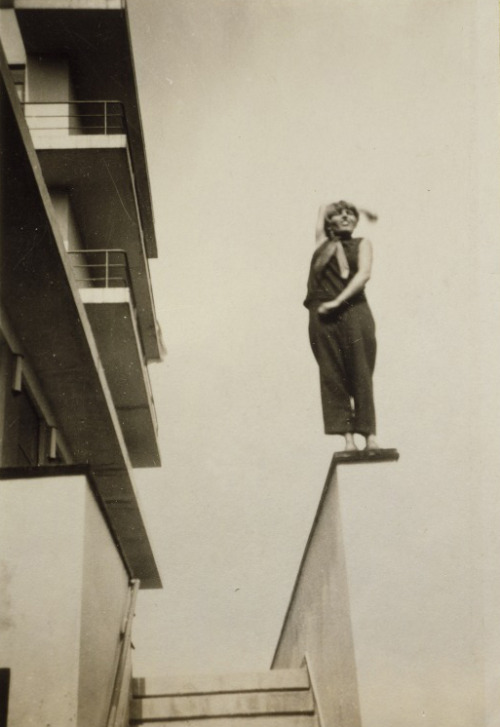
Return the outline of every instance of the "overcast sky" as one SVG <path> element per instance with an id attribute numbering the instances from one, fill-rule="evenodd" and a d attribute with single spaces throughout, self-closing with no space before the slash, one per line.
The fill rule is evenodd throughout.
<path id="1" fill-rule="evenodd" d="M 375 253 L 374 273 L 367 292 L 377 323 L 379 350 L 375 379 L 380 444 L 401 450 L 398 474 L 406 493 L 404 516 L 426 513 L 428 527 L 437 531 L 453 492 L 474 480 L 473 454 L 478 435 L 477 322 L 479 301 L 472 294 L 478 275 L 469 262 L 478 252 L 470 203 L 477 148 L 477 40 L 473 0 L 129 0 L 131 25 L 159 247 L 159 259 L 151 263 L 157 312 L 168 350 L 165 362 L 150 368 L 159 422 L 163 468 L 136 473 L 140 497 L 164 584 L 163 591 L 141 593 L 134 635 L 136 676 L 148 673 L 266 669 L 270 663 L 298 566 L 334 449 L 342 444 L 322 433 L 318 372 L 307 340 L 307 311 L 302 306 L 319 204 L 342 197 L 378 213 L 378 224 L 361 223 L 359 234 L 371 237 Z"/>

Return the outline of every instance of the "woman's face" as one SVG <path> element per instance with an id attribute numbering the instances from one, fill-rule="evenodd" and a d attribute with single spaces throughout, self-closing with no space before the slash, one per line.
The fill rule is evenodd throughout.
<path id="1" fill-rule="evenodd" d="M 352 234 L 359 220 L 353 210 L 346 208 L 341 208 L 343 209 L 336 210 L 328 215 L 326 219 L 326 226 L 327 230 L 337 234 L 347 233 Z"/>

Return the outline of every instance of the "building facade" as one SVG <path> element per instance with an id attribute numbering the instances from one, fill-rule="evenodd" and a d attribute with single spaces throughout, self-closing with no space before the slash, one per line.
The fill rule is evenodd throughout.
<path id="1" fill-rule="evenodd" d="M 0 666 L 8 725 L 107 725 L 119 710 L 120 681 L 128 679 L 129 617 L 138 583 L 144 588 L 161 588 L 161 580 L 135 493 L 133 468 L 160 466 L 155 412 L 147 364 L 162 359 L 148 261 L 157 255 L 151 197 L 125 2 L 111 0 L 18 0 L 1 3 Z"/>

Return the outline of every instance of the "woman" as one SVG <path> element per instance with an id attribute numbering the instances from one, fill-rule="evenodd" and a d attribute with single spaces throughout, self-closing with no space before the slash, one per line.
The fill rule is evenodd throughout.
<path id="1" fill-rule="evenodd" d="M 366 238 L 353 238 L 352 234 L 359 220 L 359 213 L 356 207 L 342 200 L 320 209 L 322 231 L 326 237 L 313 255 L 308 283 L 308 291 L 304 304 L 310 311 L 309 333 L 312 350 L 319 365 L 322 403 L 325 433 L 343 435 L 345 439 L 345 451 L 357 450 L 353 434 L 358 433 L 366 437 L 366 449 L 379 449 L 375 436 L 376 428 L 372 380 L 376 354 L 375 325 L 363 288 L 371 276 L 372 258 L 372 245 Z"/>

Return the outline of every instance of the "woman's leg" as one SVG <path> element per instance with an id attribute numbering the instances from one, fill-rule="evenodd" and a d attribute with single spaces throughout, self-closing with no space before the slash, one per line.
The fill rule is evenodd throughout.
<path id="1" fill-rule="evenodd" d="M 367 448 L 378 448 L 375 438 L 376 430 L 376 423 L 372 380 L 375 365 L 376 353 L 375 324 L 370 310 L 367 304 L 362 304 L 354 307 L 348 312 L 348 327 L 349 343 L 347 361 L 347 367 L 349 378 L 349 387 L 354 401 L 355 415 L 354 430 L 367 437 Z"/>
<path id="2" fill-rule="evenodd" d="M 321 395 L 325 433 L 346 435 L 355 431 L 353 414 L 350 397 L 347 385 L 347 377 L 343 353 L 345 345 L 343 329 L 338 317 L 320 318 L 315 310 L 311 310 L 309 330 L 311 346 L 320 370 L 320 377 Z M 351 444 L 349 440 L 349 449 Z"/>
<path id="3" fill-rule="evenodd" d="M 355 443 L 354 438 L 352 433 L 348 432 L 344 435 L 345 437 L 345 451 L 357 451 L 358 449 Z"/>
<path id="4" fill-rule="evenodd" d="M 378 443 L 374 434 L 370 434 L 366 436 L 366 447 L 364 447 L 368 450 L 376 450 L 380 449 L 380 447 Z"/>

